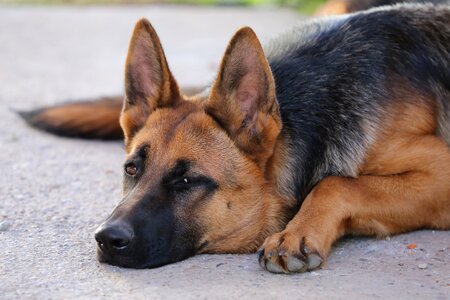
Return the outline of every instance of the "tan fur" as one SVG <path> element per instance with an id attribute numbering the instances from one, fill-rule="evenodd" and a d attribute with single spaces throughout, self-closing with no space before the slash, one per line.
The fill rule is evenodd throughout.
<path id="1" fill-rule="evenodd" d="M 435 114 L 431 99 L 408 93 L 409 98 L 389 107 L 383 126 L 365 160 L 358 178 L 329 177 L 320 182 L 305 200 L 298 214 L 290 221 L 285 230 L 268 238 L 263 246 L 270 261 L 286 269 L 286 259 L 290 256 L 306 255 L 300 249 L 304 247 L 307 253 L 318 253 L 322 258 L 326 257 L 334 241 L 345 234 L 358 234 L 384 236 L 422 228 L 450 229 L 450 151 L 446 144 L 435 136 Z M 399 88 L 399 95 L 405 91 Z M 283 255 L 276 255 L 281 251 Z"/>
<path id="2" fill-rule="evenodd" d="M 227 252 L 242 253 L 255 251 L 269 234 L 280 230 L 287 221 L 283 199 L 277 195 L 273 184 L 268 182 L 265 176 L 265 166 L 273 151 L 281 126 L 281 121 L 275 99 L 274 83 L 265 57 L 255 34 L 249 28 L 244 28 L 236 34 L 230 46 L 225 55 L 218 78 L 207 101 L 200 96 L 189 98 L 182 96 L 158 107 L 154 104 L 159 98 L 148 98 L 146 106 L 153 106 L 154 110 L 142 113 L 148 117 L 138 131 L 130 121 L 134 118 L 133 111 L 142 111 L 142 104 L 129 104 L 129 108 L 125 108 L 122 115 L 121 124 L 125 132 L 133 133 L 127 144 L 127 153 L 132 154 L 144 144 L 149 145 L 150 156 L 155 159 L 148 160 L 146 168 L 152 170 L 141 179 L 142 185 L 138 190 L 144 192 L 181 158 L 194 162 L 193 171 L 210 177 L 221 186 L 208 201 L 201 202 L 201 194 L 191 194 L 183 201 L 187 206 L 179 206 L 176 210 L 177 219 L 184 220 L 188 223 L 193 219 L 201 223 L 202 237 L 200 241 L 201 252 Z M 223 86 L 225 82 L 221 74 L 236 71 L 242 66 L 227 60 L 227 54 L 242 52 L 248 48 L 240 45 L 250 43 L 259 50 L 251 59 L 263 62 L 263 68 L 255 71 L 249 69 L 236 88 L 235 92 L 224 94 Z M 215 101 L 220 97 L 227 97 L 233 109 L 224 113 Z M 266 105 L 258 107 L 248 107 L 246 101 L 255 101 L 255 97 L 263 97 Z M 261 95 L 248 95 L 249 91 L 254 89 L 253 85 L 264 87 Z M 218 118 L 230 125 L 226 133 L 217 122 Z M 135 30 L 134 39 L 140 38 L 143 33 Z M 129 56 L 134 56 L 135 46 L 131 45 Z M 160 41 L 153 39 L 149 43 L 153 46 Z M 159 59 L 164 59 L 161 52 L 153 55 L 160 55 Z M 251 116 L 250 120 L 245 120 L 246 116 Z M 257 65 L 249 62 L 247 66 Z"/>
<path id="3" fill-rule="evenodd" d="M 233 37 L 223 57 L 220 69 L 210 95 L 207 107 L 207 111 L 215 116 L 224 125 L 236 144 L 264 169 L 267 161 L 273 154 L 274 146 L 280 132 L 282 125 L 275 94 L 275 83 L 261 45 L 255 33 L 249 27 L 240 29 Z M 224 109 L 224 100 L 228 102 L 227 109 Z"/>
<path id="4" fill-rule="evenodd" d="M 115 97 L 111 98 L 105 97 L 92 102 L 71 103 L 60 106 L 52 107 L 39 111 L 27 121 L 41 129 L 63 135 L 75 137 L 113 139 L 117 139 L 122 137 L 122 130 L 119 125 L 119 120 L 120 112 L 122 107 L 123 97 Z"/>
<path id="5" fill-rule="evenodd" d="M 283 217 L 284 213 L 280 204 L 281 200 L 273 201 L 277 196 L 267 183 L 262 172 L 253 161 L 243 155 L 234 147 L 234 143 L 217 125 L 211 117 L 204 113 L 203 103 L 199 101 L 182 101 L 176 109 L 160 109 L 154 112 L 148 120 L 145 126 L 132 140 L 130 144 L 130 154 L 144 144 L 149 144 L 151 156 L 158 160 L 151 160 L 147 166 L 152 172 L 142 179 L 143 182 L 153 182 L 174 164 L 176 160 L 182 158 L 196 162 L 193 171 L 212 177 L 221 187 L 212 198 L 203 203 L 199 203 L 201 195 L 191 195 L 184 202 L 189 203 L 189 207 L 180 206 L 176 211 L 177 217 L 188 222 L 190 218 L 200 220 L 202 224 L 203 237 L 200 244 L 207 242 L 201 252 L 254 252 L 268 234 L 282 229 L 282 225 L 286 222 Z M 147 187 L 141 187 L 144 192 Z"/>
<path id="6" fill-rule="evenodd" d="M 125 69 L 125 85 L 126 99 L 124 103 L 123 110 L 120 120 L 120 124 L 124 131 L 126 148 L 134 135 L 143 125 L 151 112 L 161 107 L 174 105 L 180 98 L 180 93 L 176 82 L 169 69 L 165 55 L 159 39 L 154 29 L 146 19 L 141 19 L 135 26 L 129 47 Z M 139 101 L 141 105 L 134 105 Z"/>
<path id="7" fill-rule="evenodd" d="M 120 96 L 104 97 L 96 99 L 90 99 L 85 101 L 73 103 L 68 103 L 60 105 L 28 112 L 21 112 L 22 117 L 31 125 L 38 129 L 53 133 L 59 135 L 69 137 L 97 139 L 103 139 L 118 140 L 124 138 L 123 130 L 120 126 L 119 120 L 123 106 L 124 96 Z M 198 87 L 185 87 L 181 92 L 186 95 L 194 95 L 203 91 Z M 122 120 L 128 123 L 127 128 L 134 123 L 129 120 Z"/>
<path id="8" fill-rule="evenodd" d="M 391 91 L 394 99 L 381 115 L 383 122 L 371 133 L 372 143 L 361 165 L 356 178 L 330 177 L 323 179 L 306 198 L 300 210 L 286 226 L 297 200 L 286 196 L 281 187 L 292 175 L 288 138 L 280 134 L 282 126 L 270 68 L 255 34 L 248 28 L 241 29 L 233 38 L 225 54 L 217 77 L 210 94 L 187 98 L 180 94 L 169 70 L 159 40 L 150 24 L 138 24 L 133 36 L 127 63 L 127 84 L 130 88 L 120 122 L 126 134 L 127 154 L 131 155 L 144 145 L 149 147 L 144 173 L 128 198 L 141 199 L 144 193 L 152 190 L 161 177 L 181 159 L 193 162 L 188 175 L 202 174 L 212 178 L 219 186 L 207 200 L 201 190 L 187 194 L 175 207 L 176 220 L 196 227 L 201 234 L 198 244 L 199 253 L 242 253 L 254 251 L 268 236 L 263 245 L 262 266 L 273 272 L 299 272 L 318 267 L 328 254 L 333 242 L 345 234 L 387 235 L 425 227 L 441 229 L 450 229 L 450 150 L 444 142 L 435 136 L 436 126 L 435 100 L 415 91 L 399 79 Z M 142 71 L 149 79 L 143 85 Z M 156 61 L 156 69 L 148 69 Z M 132 60 L 144 62 L 135 65 Z M 151 52 L 142 51 L 149 47 Z"/>

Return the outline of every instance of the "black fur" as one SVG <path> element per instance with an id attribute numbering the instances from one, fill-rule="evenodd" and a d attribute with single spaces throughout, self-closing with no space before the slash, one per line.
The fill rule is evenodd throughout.
<path id="1" fill-rule="evenodd" d="M 382 111 L 392 99 L 393 82 L 401 78 L 420 91 L 434 98 L 448 115 L 450 104 L 450 10 L 442 7 L 408 5 L 372 11 L 304 25 L 278 39 L 267 48 L 268 59 L 276 82 L 276 89 L 284 126 L 282 132 L 291 142 L 291 155 L 295 156 L 295 178 L 287 185 L 298 200 L 303 199 L 317 182 L 329 175 L 356 176 L 356 168 L 372 138 L 365 128 L 377 128 L 384 122 L 380 118 Z M 450 127 L 449 120 L 444 118 L 445 126 Z"/>
<path id="2" fill-rule="evenodd" d="M 425 4 L 423 3 L 443 4 L 449 2 L 446 0 L 345 0 L 343 1 L 347 4 L 347 8 L 349 12 L 352 12 L 364 10 L 375 7 L 404 3 L 420 3 Z"/>
<path id="3" fill-rule="evenodd" d="M 177 161 L 173 167 L 160 177 L 150 178 L 143 176 L 146 157 L 152 146 L 144 145 L 139 148 L 134 156 L 127 161 L 125 165 L 132 163 L 138 167 L 138 172 L 136 176 L 124 176 L 124 199 L 115 209 L 106 222 L 97 230 L 96 238 L 99 243 L 98 256 L 100 261 L 121 266 L 139 268 L 155 267 L 180 260 L 193 255 L 197 248 L 197 244 L 201 235 L 198 226 L 192 221 L 186 224 L 176 216 L 176 210 L 180 208 L 187 193 L 196 192 L 201 194 L 196 197 L 202 201 L 209 199 L 218 187 L 217 183 L 209 177 L 190 173 L 191 162 L 184 160 Z M 126 227 L 133 237 L 127 247 L 123 249 L 118 249 L 105 242 L 112 238 L 106 232 L 122 230 Z"/>

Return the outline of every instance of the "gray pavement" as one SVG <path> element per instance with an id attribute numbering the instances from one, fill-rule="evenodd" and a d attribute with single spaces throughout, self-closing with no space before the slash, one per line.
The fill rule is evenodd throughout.
<path id="1" fill-rule="evenodd" d="M 0 183 L 0 299 L 142 298 L 149 299 L 363 299 L 450 299 L 450 232 L 422 231 L 396 236 L 388 240 L 359 238 L 347 239 L 337 244 L 328 262 L 321 270 L 299 275 L 272 275 L 259 268 L 255 255 L 201 255 L 182 262 L 151 270 L 130 270 L 99 264 L 95 259 L 94 229 L 109 213 L 120 198 L 121 168 L 124 153 L 121 143 L 74 140 L 55 137 L 29 128 L 11 111 L 58 103 L 66 100 L 118 94 L 122 89 L 123 64 L 129 37 L 135 21 L 142 16 L 148 17 L 159 33 L 173 71 L 181 85 L 203 85 L 212 79 L 228 39 L 239 25 L 252 25 L 263 41 L 301 20 L 299 16 L 287 10 L 262 10 L 225 8 L 138 6 L 94 7 L 0 7 L 0 165 L 2 169 Z M 411 242 L 417 244 L 416 249 L 406 249 Z"/>

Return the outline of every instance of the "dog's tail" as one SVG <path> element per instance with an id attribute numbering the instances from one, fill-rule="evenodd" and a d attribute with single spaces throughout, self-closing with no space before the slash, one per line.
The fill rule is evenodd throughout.
<path id="1" fill-rule="evenodd" d="M 123 133 L 119 123 L 119 119 L 122 107 L 123 95 L 116 97 L 106 97 L 90 101 L 75 102 L 51 107 L 42 108 L 26 112 L 18 112 L 21 117 L 31 126 L 47 132 L 62 136 L 89 139 L 100 139 L 107 140 L 122 139 Z"/>
<path id="2" fill-rule="evenodd" d="M 22 111 L 18 113 L 28 124 L 37 129 L 61 136 L 76 138 L 108 140 L 117 140 L 123 138 L 123 132 L 120 126 L 119 121 L 123 103 L 123 96 L 117 96 L 115 97 L 105 97 L 93 100 L 68 103 L 56 106 L 40 108 L 30 111 Z M 189 87 L 181 90 L 182 93 L 190 96 L 200 93 L 204 89 L 197 87 Z"/>

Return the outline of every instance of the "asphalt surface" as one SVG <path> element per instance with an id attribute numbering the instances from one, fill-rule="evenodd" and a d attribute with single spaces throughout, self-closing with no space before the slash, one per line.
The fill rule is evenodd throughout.
<path id="1" fill-rule="evenodd" d="M 70 299 L 74 298 L 193 299 L 439 299 L 450 299 L 450 232 L 422 231 L 396 236 L 386 240 L 359 238 L 347 239 L 337 244 L 328 262 L 321 270 L 299 275 L 273 275 L 262 270 L 257 263 L 256 255 L 201 255 L 182 262 L 155 269 L 143 270 L 124 269 L 98 263 L 95 258 L 94 229 L 110 212 L 121 197 L 121 166 L 124 155 L 122 143 L 73 140 L 56 137 L 28 128 L 11 109 L 28 109 L 74 99 L 80 99 L 122 93 L 123 64 L 129 38 L 135 21 L 142 16 L 148 17 L 159 33 L 173 71 L 181 85 L 203 85 L 212 79 L 228 39 L 239 26 L 252 25 L 263 41 L 302 19 L 298 15 L 286 10 L 261 10 L 224 8 L 136 6 L 130 7 L 0 7 L 0 165 L 2 169 L 0 180 L 0 299 Z M 416 249 L 408 249 L 407 244 L 417 244 Z"/>

